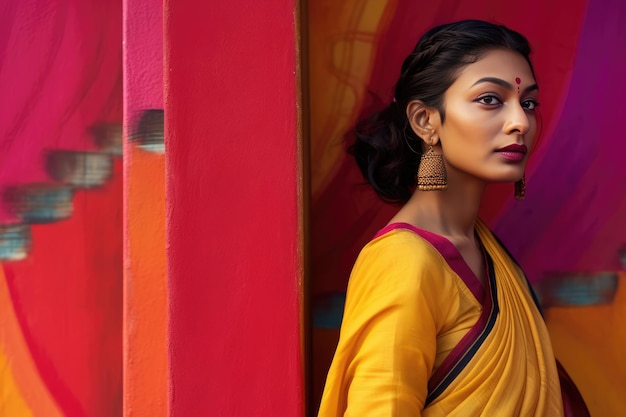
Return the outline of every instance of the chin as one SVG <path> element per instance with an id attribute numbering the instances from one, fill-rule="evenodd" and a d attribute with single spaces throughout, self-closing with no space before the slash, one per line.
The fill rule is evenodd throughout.
<path id="1" fill-rule="evenodd" d="M 522 170 L 521 172 L 504 174 L 503 175 L 493 176 L 486 179 L 487 182 L 492 183 L 514 183 L 518 181 L 523 177 L 524 173 Z"/>
<path id="2" fill-rule="evenodd" d="M 500 182 L 516 182 L 520 180 L 524 175 L 525 171 L 525 166 L 517 166 L 515 167 L 510 167 L 515 169 L 512 169 L 507 172 L 503 173 L 500 177 L 499 183 Z"/>
<path id="3" fill-rule="evenodd" d="M 468 170 L 464 171 L 468 174 L 486 183 L 514 183 L 520 180 L 523 176 L 525 172 L 525 164 L 523 165 L 509 165 L 504 167 L 500 166 L 490 167 L 483 166 L 482 169 L 477 169 L 472 171 Z"/>

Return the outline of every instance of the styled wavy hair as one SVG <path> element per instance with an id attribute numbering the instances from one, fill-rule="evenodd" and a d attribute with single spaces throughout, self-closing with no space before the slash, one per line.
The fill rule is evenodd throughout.
<path id="1" fill-rule="evenodd" d="M 412 53 L 405 59 L 395 88 L 394 101 L 381 111 L 361 118 L 355 129 L 355 141 L 347 150 L 353 155 L 363 175 L 381 199 L 389 203 L 401 204 L 408 201 L 416 185 L 416 174 L 418 167 L 422 141 L 411 129 L 406 114 L 406 107 L 412 100 L 420 100 L 428 107 L 438 109 L 443 123 L 445 121 L 444 94 L 455 81 L 463 67 L 480 59 L 484 53 L 494 49 L 507 49 L 517 52 L 525 58 L 534 74 L 529 56 L 531 51 L 528 41 L 524 36 L 504 26 L 477 20 L 465 20 L 436 27 L 426 32 L 418 42 Z"/>

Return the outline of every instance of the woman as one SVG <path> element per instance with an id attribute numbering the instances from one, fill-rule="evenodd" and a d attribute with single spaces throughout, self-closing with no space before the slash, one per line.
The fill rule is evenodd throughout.
<path id="1" fill-rule="evenodd" d="M 529 56 L 531 50 L 525 37 L 507 28 L 480 21 L 464 21 L 440 26 L 427 32 L 404 62 L 392 104 L 357 126 L 357 139 L 351 150 L 364 176 L 383 200 L 405 204 L 387 226 L 361 251 L 350 278 L 340 340 L 327 378 L 319 417 L 408 416 L 564 416 L 564 410 L 557 367 L 547 331 L 523 272 L 477 215 L 486 184 L 493 182 L 514 182 L 516 198 L 524 198 L 524 169 L 537 132 L 538 88 Z"/>

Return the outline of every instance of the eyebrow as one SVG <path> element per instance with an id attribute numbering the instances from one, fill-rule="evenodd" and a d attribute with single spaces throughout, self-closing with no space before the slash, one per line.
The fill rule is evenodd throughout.
<path id="1" fill-rule="evenodd" d="M 471 86 L 473 87 L 482 83 L 486 83 L 486 82 L 495 84 L 503 87 L 510 90 L 513 90 L 513 85 L 506 81 L 498 78 L 492 77 L 486 77 L 480 79 Z M 538 86 L 536 83 L 526 87 L 522 92 L 527 93 L 531 91 L 538 90 Z"/>

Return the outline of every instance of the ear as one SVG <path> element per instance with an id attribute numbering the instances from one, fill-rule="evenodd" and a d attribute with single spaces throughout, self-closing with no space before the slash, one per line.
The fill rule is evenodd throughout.
<path id="1" fill-rule="evenodd" d="M 437 145 L 439 138 L 437 131 L 441 123 L 440 118 L 439 111 L 433 108 L 427 107 L 421 100 L 414 100 L 409 102 L 406 109 L 406 114 L 410 125 L 413 131 L 428 145 Z"/>

